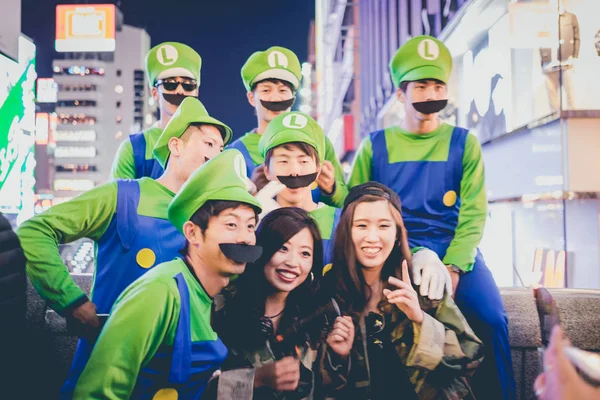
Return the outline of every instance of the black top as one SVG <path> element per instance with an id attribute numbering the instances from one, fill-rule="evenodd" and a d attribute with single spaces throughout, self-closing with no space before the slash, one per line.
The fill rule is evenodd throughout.
<path id="1" fill-rule="evenodd" d="M 393 399 L 412 400 L 418 400 L 414 385 L 410 382 L 409 377 L 396 352 L 390 340 L 391 334 L 389 321 L 384 321 L 383 315 L 375 313 L 369 313 L 365 320 L 367 331 L 367 348 L 370 370 L 372 397 L 373 400 Z"/>

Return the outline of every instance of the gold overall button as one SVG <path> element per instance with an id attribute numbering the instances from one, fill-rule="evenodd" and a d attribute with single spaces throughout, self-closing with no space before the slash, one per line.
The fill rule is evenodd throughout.
<path id="1" fill-rule="evenodd" d="M 457 200 L 457 195 L 455 191 L 451 190 L 444 194 L 443 200 L 443 204 L 448 207 L 450 207 L 454 206 Z"/>
<path id="2" fill-rule="evenodd" d="M 139 251 L 136 256 L 136 260 L 139 266 L 146 269 L 151 268 L 154 264 L 156 260 L 156 256 L 154 252 L 150 249 L 148 248 L 144 248 Z"/>
<path id="3" fill-rule="evenodd" d="M 171 388 L 165 388 L 167 389 L 162 389 L 157 392 L 156 393 L 153 397 L 152 400 L 177 400 L 178 398 L 178 394 L 176 390 Z"/>

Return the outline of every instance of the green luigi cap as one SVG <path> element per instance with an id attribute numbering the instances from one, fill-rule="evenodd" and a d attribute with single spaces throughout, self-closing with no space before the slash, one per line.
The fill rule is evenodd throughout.
<path id="1" fill-rule="evenodd" d="M 408 41 L 399 48 L 390 62 L 389 67 L 393 83 L 397 88 L 403 81 L 415 81 L 427 79 L 436 79 L 445 83 L 448 82 L 452 68 L 452 57 L 447 47 L 439 40 L 431 36 L 422 35 L 414 38 Z"/>
<path id="2" fill-rule="evenodd" d="M 210 117 L 207 111 L 201 102 L 196 97 L 186 97 L 170 120 L 160 136 L 153 150 L 154 156 L 164 169 L 170 154 L 168 143 L 170 139 L 174 137 L 178 138 L 182 136 L 188 127 L 192 124 L 198 123 L 214 125 L 220 130 L 223 137 L 224 146 L 230 142 L 232 137 L 232 131 L 228 126 L 214 118 Z"/>
<path id="3" fill-rule="evenodd" d="M 200 73 L 202 62 L 200 55 L 193 49 L 185 44 L 174 42 L 166 42 L 153 47 L 148 53 L 146 57 L 146 67 L 149 84 L 152 88 L 158 79 L 162 79 L 178 77 L 184 77 L 196 80 L 198 87 L 200 84 Z"/>
<path id="4" fill-rule="evenodd" d="M 179 231 L 183 232 L 183 226 L 193 215 L 199 209 L 209 200 L 235 201 L 247 204 L 261 210 L 260 202 L 248 192 L 246 184 L 246 164 L 242 153 L 236 149 L 228 149 L 213 158 L 200 167 L 191 175 L 171 202 L 168 209 L 168 219 Z"/>
<path id="5" fill-rule="evenodd" d="M 286 48 L 275 46 L 263 51 L 259 51 L 252 54 L 241 69 L 241 75 L 247 91 L 251 91 L 252 86 L 256 83 L 269 78 L 290 82 L 296 91 L 299 87 L 302 76 L 301 66 L 298 58 L 295 53 Z"/>
<path id="6" fill-rule="evenodd" d="M 278 116 L 269 123 L 259 142 L 258 149 L 263 158 L 264 158 L 268 151 L 276 147 L 287 143 L 298 142 L 306 143 L 315 148 L 321 163 L 323 162 L 325 154 L 325 135 L 323 130 L 313 118 L 306 114 L 299 112 L 288 112 Z"/>

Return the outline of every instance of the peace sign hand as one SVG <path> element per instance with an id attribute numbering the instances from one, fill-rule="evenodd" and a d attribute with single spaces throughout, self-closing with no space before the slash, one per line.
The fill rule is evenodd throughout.
<path id="1" fill-rule="evenodd" d="M 394 290 L 384 289 L 383 293 L 389 303 L 397 306 L 399 310 L 403 312 L 411 321 L 418 324 L 422 323 L 424 317 L 424 313 L 419 304 L 419 301 L 417 293 L 412 286 L 408 269 L 407 261 L 405 259 L 402 264 L 402 280 L 392 276 L 389 277 L 388 282 L 389 284 L 398 288 Z"/>

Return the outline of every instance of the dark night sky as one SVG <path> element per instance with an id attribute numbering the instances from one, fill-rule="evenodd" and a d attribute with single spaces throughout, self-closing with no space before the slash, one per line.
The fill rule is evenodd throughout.
<path id="1" fill-rule="evenodd" d="M 247 102 L 243 85 L 240 76 L 240 68 L 252 52 L 276 45 L 287 47 L 295 51 L 302 63 L 307 58 L 309 22 L 314 18 L 315 6 L 313 0 L 148 0 L 122 0 L 119 7 L 124 15 L 124 22 L 129 25 L 145 28 L 151 38 L 152 46 L 165 41 L 177 41 L 192 46 L 203 58 L 202 79 L 199 97 L 212 115 L 231 126 L 236 137 L 255 127 L 256 121 L 252 108 Z M 36 42 L 38 55 L 37 63 L 39 77 L 51 77 L 51 67 L 54 54 L 55 4 L 82 3 L 99 4 L 103 1 L 22 0 L 22 31 Z"/>

